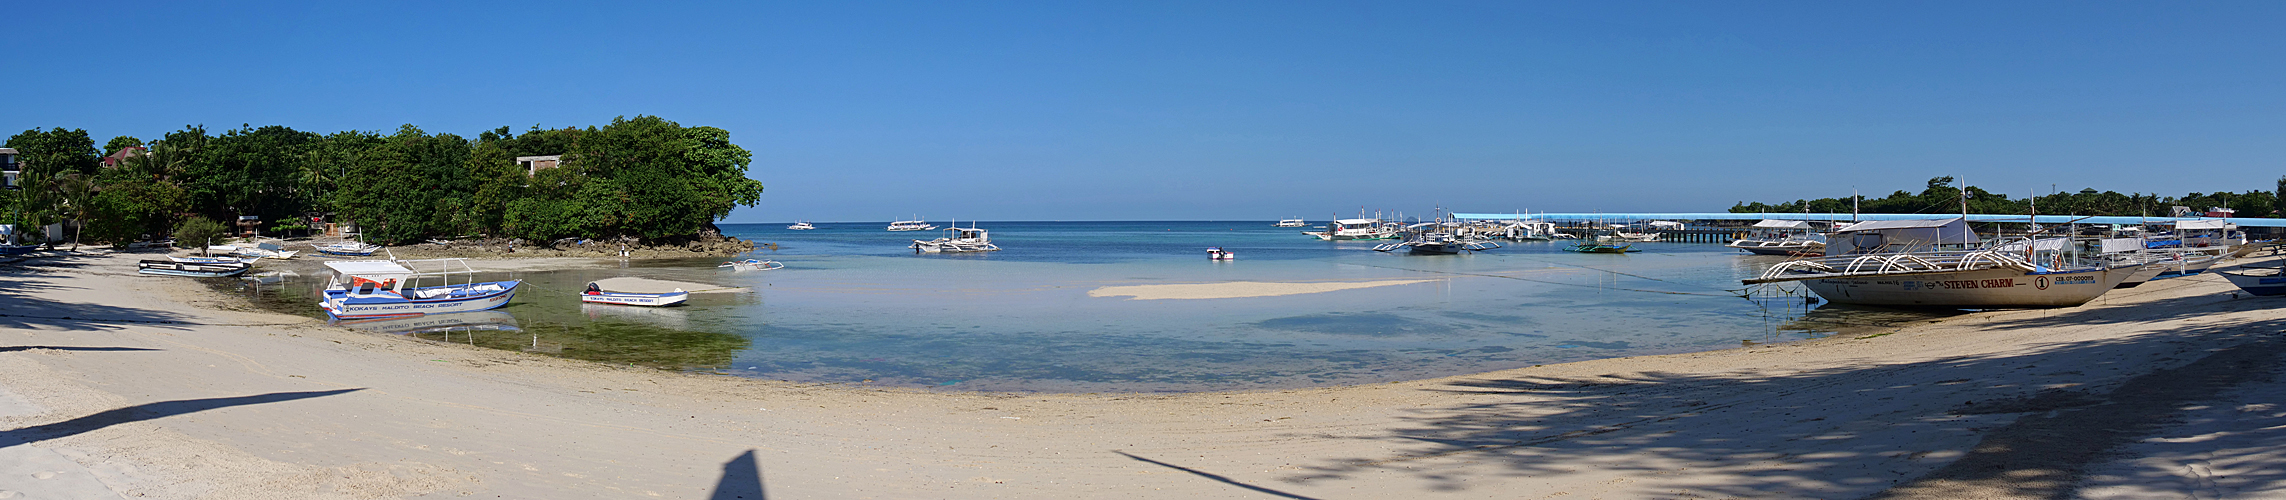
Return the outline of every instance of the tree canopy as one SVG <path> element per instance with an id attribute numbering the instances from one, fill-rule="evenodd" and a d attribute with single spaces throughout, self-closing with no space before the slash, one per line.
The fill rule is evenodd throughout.
<path id="1" fill-rule="evenodd" d="M 764 186 L 746 175 L 752 153 L 730 142 L 728 131 L 712 127 L 688 127 L 655 116 L 618 117 L 602 127 L 546 129 L 535 126 L 519 135 L 502 126 L 471 138 L 404 125 L 391 133 L 346 131 L 323 135 L 276 125 L 225 130 L 217 136 L 202 126 L 188 126 L 148 142 L 122 136 L 106 146 L 146 145 L 150 151 L 113 167 L 103 167 L 94 143 L 83 130 L 30 130 L 8 139 L 39 175 L 27 193 L 4 200 L 32 209 L 27 222 L 47 222 L 66 217 L 82 219 L 88 238 L 119 243 L 141 236 L 167 233 L 176 223 L 195 216 L 222 222 L 255 215 L 267 224 L 288 223 L 311 215 L 332 214 L 332 222 L 355 221 L 370 239 L 388 244 L 477 234 L 532 239 L 683 236 L 710 230 L 735 207 L 757 205 Z M 562 155 L 559 167 L 532 171 L 518 164 L 516 157 Z"/>
<path id="2" fill-rule="evenodd" d="M 2167 216 L 2171 206 L 2185 206 L 2200 211 L 2215 207 L 2234 208 L 2237 217 L 2278 217 L 2281 206 L 2275 191 L 2251 190 L 2244 192 L 2189 193 L 2183 196 L 2163 196 L 2140 193 L 2123 194 L 2115 191 L 2097 191 L 2092 188 L 2052 193 L 2035 197 L 2017 198 L 1972 186 L 1967 188 L 1967 212 L 1978 214 L 2027 214 L 2037 206 L 2039 214 L 2130 216 Z M 1961 190 L 1952 177 L 1937 177 L 1930 180 L 1919 193 L 1898 190 L 1884 197 L 1857 196 L 1856 211 L 1861 213 L 1940 214 L 1961 212 Z M 1733 213 L 1851 213 L 1853 199 L 1838 197 L 1775 203 L 1741 202 L 1728 209 Z M 2286 189 L 2286 177 L 2282 177 L 2277 188 Z"/>

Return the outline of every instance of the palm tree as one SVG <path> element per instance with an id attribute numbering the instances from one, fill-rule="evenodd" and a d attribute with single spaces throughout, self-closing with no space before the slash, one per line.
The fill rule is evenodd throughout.
<path id="1" fill-rule="evenodd" d="M 96 191 L 95 181 L 77 171 L 55 176 L 48 185 L 59 199 L 58 212 L 71 214 L 78 227 L 73 233 L 73 244 L 72 251 L 76 251 L 80 243 L 80 234 L 84 233 L 85 226 L 95 213 L 91 200 Z"/>

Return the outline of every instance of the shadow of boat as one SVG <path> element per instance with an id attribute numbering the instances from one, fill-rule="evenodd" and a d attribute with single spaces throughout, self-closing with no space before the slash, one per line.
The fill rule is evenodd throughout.
<path id="1" fill-rule="evenodd" d="M 412 334 L 448 331 L 481 330 L 520 331 L 518 321 L 509 313 L 493 310 L 482 311 L 428 315 L 406 318 L 329 321 L 329 324 L 376 332 L 398 334 Z"/>

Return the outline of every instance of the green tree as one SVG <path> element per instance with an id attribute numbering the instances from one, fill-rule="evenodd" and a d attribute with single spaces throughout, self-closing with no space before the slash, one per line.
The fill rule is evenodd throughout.
<path id="1" fill-rule="evenodd" d="M 145 146 L 144 141 L 130 136 L 118 136 L 109 140 L 105 145 L 101 153 L 108 155 L 127 148 Z"/>
<path id="2" fill-rule="evenodd" d="M 222 224 L 201 216 L 194 216 L 184 221 L 176 227 L 174 232 L 175 246 L 183 248 L 204 248 L 214 240 L 226 235 L 226 229 Z"/>
<path id="3" fill-rule="evenodd" d="M 30 129 L 9 138 L 4 147 L 16 149 L 27 170 L 38 169 L 46 178 L 53 178 L 67 172 L 78 172 L 84 175 L 94 175 L 100 167 L 101 154 L 96 151 L 94 142 L 84 129 L 67 130 L 59 127 L 46 131 Z"/>

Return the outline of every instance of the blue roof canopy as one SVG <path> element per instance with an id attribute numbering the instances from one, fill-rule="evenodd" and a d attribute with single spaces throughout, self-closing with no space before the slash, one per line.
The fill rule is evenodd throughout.
<path id="1" fill-rule="evenodd" d="M 1505 220 L 1536 219 L 1558 221 L 1632 221 L 1655 220 L 1758 220 L 1762 219 L 1840 222 L 1888 220 L 1919 220 L 1960 218 L 1958 214 L 1858 214 L 1836 213 L 1544 213 L 1524 214 L 1502 213 L 1452 213 L 1453 217 L 1465 220 Z M 2245 227 L 2286 227 L 2286 219 L 2256 218 L 2198 218 L 2047 215 L 2034 217 L 2022 215 L 1971 214 L 1966 217 L 1971 222 L 2036 222 L 2042 224 L 2135 224 L 2201 220 L 2219 220 Z"/>

